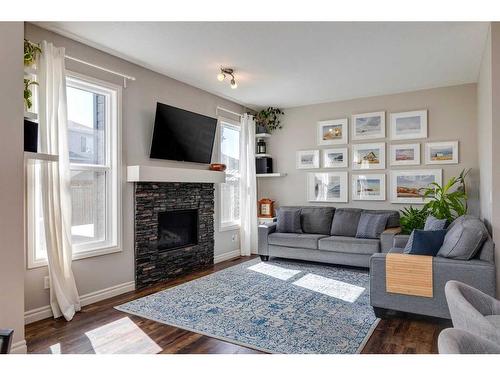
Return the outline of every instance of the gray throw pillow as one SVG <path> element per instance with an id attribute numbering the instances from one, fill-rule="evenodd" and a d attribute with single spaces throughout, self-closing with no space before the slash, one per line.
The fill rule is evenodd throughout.
<path id="1" fill-rule="evenodd" d="M 301 217 L 302 229 L 304 233 L 319 234 L 329 235 L 332 223 L 332 219 L 334 214 L 335 208 L 333 207 L 303 207 L 301 210 Z"/>
<path id="2" fill-rule="evenodd" d="M 385 230 L 389 214 L 377 214 L 366 212 L 362 212 L 360 218 L 357 230 L 356 237 L 357 238 L 379 239 L 381 234 Z"/>
<path id="3" fill-rule="evenodd" d="M 482 221 L 477 218 L 466 215 L 456 219 L 448 229 L 443 243 L 437 255 L 441 257 L 462 260 L 468 260 L 474 257 L 488 237 L 488 232 Z"/>
<path id="4" fill-rule="evenodd" d="M 404 249 L 404 253 L 410 253 L 411 250 L 413 246 L 414 232 L 416 231 L 414 230 L 413 229 L 409 237 Z"/>
<path id="5" fill-rule="evenodd" d="M 277 211 L 277 226 L 276 231 L 282 233 L 302 233 L 301 222 L 301 208 L 279 208 Z"/>
<path id="6" fill-rule="evenodd" d="M 424 229 L 425 231 L 434 230 L 440 230 L 445 229 L 447 220 L 445 219 L 438 219 L 431 215 L 429 215 L 426 220 L 425 222 Z"/>
<path id="7" fill-rule="evenodd" d="M 357 231 L 358 225 L 362 210 L 353 208 L 337 208 L 333 217 L 332 225 L 330 234 L 334 236 L 355 237 Z"/>

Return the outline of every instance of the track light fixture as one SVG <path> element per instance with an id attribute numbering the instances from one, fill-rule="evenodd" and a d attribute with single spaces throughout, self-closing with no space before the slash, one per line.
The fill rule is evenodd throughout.
<path id="1" fill-rule="evenodd" d="M 223 81 L 224 81 L 227 76 L 230 76 L 231 77 L 230 82 L 230 86 L 232 89 L 236 89 L 238 87 L 234 74 L 234 70 L 230 68 L 226 68 L 222 67 L 221 66 L 219 74 L 217 76 L 218 81 L 222 82 Z"/>

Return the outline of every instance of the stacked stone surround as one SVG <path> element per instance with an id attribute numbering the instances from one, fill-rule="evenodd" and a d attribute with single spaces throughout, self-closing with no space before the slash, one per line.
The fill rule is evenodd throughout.
<path id="1" fill-rule="evenodd" d="M 210 183 L 171 183 L 135 182 L 135 280 L 137 289 L 175 278 L 176 277 L 196 270 L 205 268 L 213 264 L 214 258 L 214 185 Z M 158 212 L 182 209 L 198 209 L 199 219 L 198 244 L 182 248 L 158 250 L 157 246 L 158 234 Z"/>

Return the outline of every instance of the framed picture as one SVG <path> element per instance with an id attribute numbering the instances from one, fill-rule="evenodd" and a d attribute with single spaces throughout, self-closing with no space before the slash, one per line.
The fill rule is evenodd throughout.
<path id="1" fill-rule="evenodd" d="M 326 149 L 322 150 L 323 158 L 323 168 L 348 168 L 348 148 L 334 148 L 332 149 Z"/>
<path id="2" fill-rule="evenodd" d="M 318 121 L 318 145 L 323 145 L 348 144 L 348 119 L 342 119 L 323 121 Z"/>
<path id="3" fill-rule="evenodd" d="M 296 165 L 297 169 L 308 169 L 319 168 L 319 150 L 305 150 L 301 151 L 297 151 L 296 156 Z"/>
<path id="4" fill-rule="evenodd" d="M 390 118 L 391 136 L 391 140 L 418 139 L 423 138 L 427 138 L 427 110 L 416 111 L 397 113 L 391 113 Z"/>
<path id="5" fill-rule="evenodd" d="M 375 143 L 371 144 L 356 144 L 352 145 L 352 169 L 385 169 L 385 143 Z"/>
<path id="6" fill-rule="evenodd" d="M 391 171 L 391 202 L 395 203 L 399 203 L 422 204 L 426 203 L 423 197 L 423 189 L 427 187 L 434 182 L 441 184 L 442 182 L 442 169 L 429 169 L 427 170 L 411 170 L 403 171 L 395 170 Z"/>
<path id="7" fill-rule="evenodd" d="M 354 115 L 352 117 L 352 140 L 361 140 L 370 139 L 385 138 L 385 112 L 377 112 Z"/>
<path id="8" fill-rule="evenodd" d="M 307 180 L 307 200 L 310 202 L 348 202 L 347 172 L 322 172 L 320 173 L 308 173 Z"/>
<path id="9" fill-rule="evenodd" d="M 353 200 L 386 200 L 386 195 L 385 174 L 353 174 L 352 177 L 352 184 L 351 188 Z"/>
<path id="10" fill-rule="evenodd" d="M 451 141 L 449 142 L 434 142 L 425 144 L 425 164 L 458 164 L 458 141 Z"/>
<path id="11" fill-rule="evenodd" d="M 418 142 L 413 144 L 390 144 L 390 166 L 416 165 L 420 165 L 420 145 Z"/>

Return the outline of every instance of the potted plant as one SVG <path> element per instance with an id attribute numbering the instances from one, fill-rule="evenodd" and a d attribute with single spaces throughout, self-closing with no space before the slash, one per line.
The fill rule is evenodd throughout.
<path id="1" fill-rule="evenodd" d="M 32 42 L 26 39 L 24 39 L 24 65 L 27 67 L 33 66 L 36 61 L 37 57 L 42 51 L 39 44 L 35 43 Z"/>
<path id="2" fill-rule="evenodd" d="M 401 212 L 401 216 L 400 220 L 401 232 L 403 234 L 410 234 L 415 229 L 423 229 L 425 224 L 426 219 L 429 214 L 425 206 L 419 209 L 412 206 L 402 209 Z"/>
<path id="3" fill-rule="evenodd" d="M 37 123 L 26 118 L 24 120 L 24 150 L 30 152 L 37 152 L 38 140 L 38 123 Z M 39 84 L 35 81 L 24 78 L 24 102 L 25 108 L 28 112 L 32 106 L 32 92 L 30 86 Z"/>
<path id="4" fill-rule="evenodd" d="M 264 109 L 257 113 L 255 117 L 256 125 L 256 133 L 272 133 L 274 130 L 283 128 L 279 117 L 285 113 L 281 109 L 272 107 L 268 107 L 267 109 Z"/>

